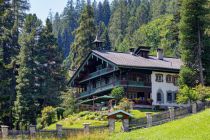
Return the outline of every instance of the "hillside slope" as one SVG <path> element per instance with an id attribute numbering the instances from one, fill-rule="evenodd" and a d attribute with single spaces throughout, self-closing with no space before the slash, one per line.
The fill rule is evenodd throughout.
<path id="1" fill-rule="evenodd" d="M 141 129 L 133 131 L 126 133 L 119 133 L 112 135 L 110 139 L 113 140 L 210 140 L 210 109 L 208 109 L 202 112 L 185 118 L 171 122 L 158 126 L 150 128 Z"/>

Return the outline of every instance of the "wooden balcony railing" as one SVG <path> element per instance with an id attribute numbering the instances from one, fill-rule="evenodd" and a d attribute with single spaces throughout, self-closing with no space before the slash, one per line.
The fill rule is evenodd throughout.
<path id="1" fill-rule="evenodd" d="M 80 81 L 80 83 L 93 78 L 95 77 L 99 77 L 98 76 L 106 74 L 114 71 L 114 68 L 105 68 L 100 70 L 99 70 L 95 72 L 91 73 L 84 78 L 84 80 Z"/>
<path id="2" fill-rule="evenodd" d="M 85 97 L 99 93 L 104 91 L 109 90 L 116 87 L 120 86 L 127 87 L 150 87 L 146 85 L 145 86 L 144 82 L 133 81 L 121 80 L 119 81 L 115 81 L 108 84 L 102 85 L 100 87 L 91 89 L 92 90 L 87 91 L 77 94 L 77 98 L 79 99 L 80 98 Z"/>

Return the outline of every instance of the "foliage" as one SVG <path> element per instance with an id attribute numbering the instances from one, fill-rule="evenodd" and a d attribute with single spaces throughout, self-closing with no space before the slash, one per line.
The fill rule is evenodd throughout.
<path id="1" fill-rule="evenodd" d="M 200 101 L 204 101 L 208 99 L 209 97 L 210 99 L 210 87 L 208 87 L 202 86 L 201 84 L 199 85 L 194 88 L 193 88 L 198 95 Z"/>
<path id="2" fill-rule="evenodd" d="M 202 101 L 204 101 L 210 97 L 210 88 L 208 87 L 204 87 L 206 86 L 199 85 L 193 88 L 191 88 L 186 85 L 181 88 L 180 89 L 178 93 L 178 98 L 177 98 L 178 103 L 188 103 L 188 100 L 191 104 L 191 102 L 195 102 L 199 100 Z"/>
<path id="3" fill-rule="evenodd" d="M 95 46 L 92 42 L 94 41 L 96 33 L 96 27 L 94 21 L 94 16 L 93 9 L 91 6 L 87 5 L 82 12 L 79 21 L 79 27 L 74 31 L 75 39 L 72 45 L 71 46 L 71 51 L 70 55 L 71 67 L 73 69 L 78 68 L 80 64 L 88 54 L 91 50 L 95 48 Z"/>
<path id="4" fill-rule="evenodd" d="M 55 108 L 51 107 L 53 106 L 48 106 L 44 108 L 43 108 L 41 116 L 41 123 L 43 129 L 45 127 L 48 126 L 56 121 L 56 115 Z"/>
<path id="5" fill-rule="evenodd" d="M 187 67 L 182 66 L 182 67 L 179 74 L 180 76 L 178 82 L 180 86 L 186 84 L 192 86 L 192 87 L 196 85 L 198 81 L 194 81 L 196 76 L 196 71 L 193 69 L 191 69 Z"/>
<path id="6" fill-rule="evenodd" d="M 68 128 L 83 128 L 83 123 L 87 123 L 87 122 L 91 123 L 92 126 L 96 126 L 105 125 L 107 124 L 107 118 L 106 114 L 105 116 L 103 115 L 99 112 L 92 112 L 88 111 L 85 111 L 75 114 L 70 115 L 66 118 L 53 124 L 48 127 L 45 128 L 48 129 L 55 129 L 57 123 L 63 125 L 63 127 Z"/>
<path id="7" fill-rule="evenodd" d="M 127 98 L 122 98 L 124 99 L 121 99 L 119 103 L 114 109 L 117 110 L 123 110 L 129 112 L 133 107 L 133 103 L 128 100 Z"/>
<path id="8" fill-rule="evenodd" d="M 60 120 L 64 118 L 64 113 L 65 109 L 61 107 L 56 107 L 55 110 L 57 116 L 57 120 Z"/>
<path id="9" fill-rule="evenodd" d="M 76 108 L 75 104 L 75 100 L 73 92 L 73 89 L 67 89 L 67 90 L 62 92 L 61 95 L 62 101 L 61 105 L 64 109 L 65 107 L 64 117 L 68 117 L 67 116 L 74 113 Z"/>
<path id="10" fill-rule="evenodd" d="M 36 107 L 34 103 L 34 100 L 33 95 L 37 94 L 36 87 L 35 76 L 34 78 L 36 68 L 35 67 L 34 58 L 34 54 L 33 50 L 37 47 L 37 42 L 38 41 L 34 40 L 40 36 L 39 30 L 41 25 L 41 21 L 35 16 L 37 15 L 31 15 L 31 14 L 26 17 L 26 20 L 23 28 L 23 32 L 20 38 L 20 44 L 22 45 L 19 56 L 18 55 L 19 61 L 19 63 L 18 61 L 20 67 L 18 71 L 19 75 L 17 77 L 17 85 L 16 87 L 17 91 L 16 100 L 14 104 L 14 107 L 15 125 L 17 129 L 26 129 L 26 126 L 30 124 L 34 124 L 36 119 Z"/>
<path id="11" fill-rule="evenodd" d="M 115 98 L 118 102 L 119 101 L 124 97 L 124 92 L 125 92 L 123 87 L 117 87 L 113 89 L 112 88 L 111 95 L 111 96 Z"/>
<path id="12" fill-rule="evenodd" d="M 186 85 L 185 85 L 179 89 L 177 100 L 178 103 L 186 103 L 190 102 L 191 103 L 197 101 L 199 99 L 198 95 L 195 90 L 194 90 Z"/>
<path id="13" fill-rule="evenodd" d="M 178 44 L 178 41 L 173 33 L 173 29 L 174 29 L 178 28 L 173 16 L 174 15 L 165 15 L 152 21 L 147 24 L 143 25 L 133 34 L 132 39 L 133 41 L 132 46 L 138 47 L 140 45 L 144 45 L 152 47 L 152 54 L 154 54 L 155 53 L 157 48 L 163 48 L 164 50 L 164 54 L 167 56 L 175 56 L 175 51 Z M 128 49 L 129 47 L 130 46 L 125 47 Z"/>
<path id="14" fill-rule="evenodd" d="M 193 71 L 195 75 L 191 77 L 193 81 L 192 83 L 187 82 L 187 78 L 184 82 L 188 83 L 184 83 L 182 84 L 186 84 L 191 87 L 195 86 L 195 81 L 204 85 L 203 64 L 202 59 L 202 55 L 205 47 L 203 43 L 204 37 L 203 39 L 204 33 L 205 27 L 204 27 L 206 20 L 206 13 L 207 11 L 204 5 L 206 5 L 207 1 L 208 0 L 182 0 L 181 11 L 181 15 L 180 13 L 181 18 L 179 27 L 180 33 L 180 41 L 181 57 L 184 63 L 184 69 L 188 69 L 188 73 Z M 183 75 L 179 75 L 184 79 Z"/>

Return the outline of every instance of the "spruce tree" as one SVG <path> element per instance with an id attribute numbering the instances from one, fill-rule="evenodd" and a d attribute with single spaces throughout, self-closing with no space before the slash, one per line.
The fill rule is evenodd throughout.
<path id="1" fill-rule="evenodd" d="M 73 69 L 78 68 L 78 67 L 83 59 L 85 58 L 92 49 L 95 49 L 95 45 L 93 43 L 94 40 L 96 35 L 96 28 L 94 22 L 94 17 L 93 8 L 89 5 L 87 5 L 81 14 L 79 21 L 79 27 L 74 31 L 75 37 L 75 39 L 71 47 L 71 52 L 70 56 L 71 62 L 71 68 Z"/>
<path id="2" fill-rule="evenodd" d="M 120 0 L 118 5 L 110 20 L 109 29 L 109 34 L 112 45 L 114 48 L 114 50 L 119 50 L 118 48 L 119 44 L 123 41 L 124 36 L 126 35 L 126 31 L 125 29 L 127 28 L 128 24 L 129 14 L 128 3 L 126 1 L 122 0 Z"/>
<path id="3" fill-rule="evenodd" d="M 111 11 L 110 7 L 109 0 L 104 0 L 103 5 L 103 21 L 106 26 L 108 26 L 111 15 Z"/>
<path id="4" fill-rule="evenodd" d="M 19 66 L 17 80 L 16 92 L 17 90 L 16 100 L 14 105 L 14 109 L 15 125 L 17 129 L 26 129 L 29 124 L 34 124 L 36 119 L 36 108 L 34 100 L 34 98 L 37 93 L 36 86 L 38 86 L 36 82 L 35 81 L 36 77 L 35 76 L 36 71 L 35 62 L 35 50 L 38 44 L 39 39 L 40 37 L 41 21 L 34 15 L 29 14 L 26 18 L 23 28 L 23 31 L 20 37 L 19 41 L 21 45 L 20 53 L 18 57 L 18 62 Z"/>
<path id="5" fill-rule="evenodd" d="M 59 104 L 60 102 L 59 97 L 60 99 L 60 92 L 65 84 L 63 83 L 65 82 L 64 75 L 62 67 L 63 57 L 61 49 L 57 46 L 57 41 L 53 34 L 52 28 L 52 24 L 48 18 L 46 21 L 46 25 L 43 30 L 41 34 L 38 48 L 36 54 L 37 70 L 35 74 L 37 78 L 36 79 L 37 82 L 39 86 L 38 91 L 38 95 L 36 96 L 36 100 L 39 105 L 39 109 L 37 110 L 41 111 L 42 108 L 46 106 L 55 106 Z"/>
<path id="6" fill-rule="evenodd" d="M 203 67 L 202 58 L 203 52 L 205 47 L 203 43 L 204 38 L 204 29 L 206 10 L 204 6 L 206 4 L 207 0 L 182 0 L 181 12 L 180 31 L 180 41 L 181 57 L 184 63 L 184 65 L 181 70 L 180 75 L 180 83 L 181 85 L 185 84 L 191 87 L 192 87 L 198 84 L 204 84 L 204 80 Z"/>

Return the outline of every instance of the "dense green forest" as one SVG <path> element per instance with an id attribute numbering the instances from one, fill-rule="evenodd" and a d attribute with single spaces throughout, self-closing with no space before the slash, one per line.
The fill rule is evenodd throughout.
<path id="1" fill-rule="evenodd" d="M 153 56 L 157 48 L 163 48 L 166 56 L 182 58 L 185 65 L 182 69 L 180 75 L 180 84 L 192 87 L 199 84 L 210 85 L 210 54 L 209 23 L 210 15 L 208 12 L 210 5 L 207 0 L 126 0 L 100 1 L 68 0 L 68 1 L 62 13 L 50 14 L 45 24 L 34 14 L 27 14 L 31 4 L 26 0 L 3 0 L 0 4 L 0 124 L 9 125 L 11 128 L 24 129 L 30 124 L 36 124 L 42 113 L 43 108 L 47 106 L 70 108 L 73 110 L 73 100 L 70 95 L 73 92 L 66 86 L 69 79 L 68 70 L 73 70 L 77 69 L 81 62 L 92 49 L 109 50 L 122 52 L 126 52 L 131 48 L 142 45 L 151 47 Z M 100 48 L 96 48 L 93 42 L 97 35 L 104 43 Z"/>

